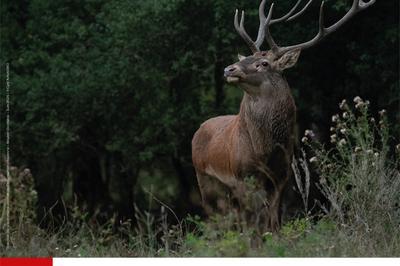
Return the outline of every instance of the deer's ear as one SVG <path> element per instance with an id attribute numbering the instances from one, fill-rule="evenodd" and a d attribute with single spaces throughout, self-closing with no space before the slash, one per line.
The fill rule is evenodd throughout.
<path id="1" fill-rule="evenodd" d="M 238 58 L 240 62 L 241 61 L 245 59 L 246 57 L 242 55 L 238 54 Z"/>
<path id="2" fill-rule="evenodd" d="M 276 66 L 278 70 L 283 70 L 294 66 L 297 62 L 301 52 L 300 48 L 295 50 L 292 50 L 287 52 L 279 58 L 276 62 Z"/>

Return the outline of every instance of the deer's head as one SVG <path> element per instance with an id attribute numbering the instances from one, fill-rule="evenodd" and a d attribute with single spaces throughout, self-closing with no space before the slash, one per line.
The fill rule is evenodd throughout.
<path id="1" fill-rule="evenodd" d="M 244 28 L 244 11 L 242 11 L 240 22 L 238 16 L 238 10 L 236 10 L 234 21 L 235 29 L 248 45 L 253 54 L 247 57 L 239 55 L 239 61 L 225 68 L 224 75 L 229 83 L 235 83 L 240 85 L 248 92 L 257 91 L 264 82 L 271 82 L 271 79 L 282 79 L 281 73 L 286 69 L 295 65 L 302 50 L 309 48 L 317 44 L 325 37 L 336 30 L 357 13 L 362 10 L 373 4 L 376 0 L 371 0 L 367 3 L 362 0 L 354 0 L 351 9 L 337 22 L 329 27 L 324 27 L 324 2 L 322 2 L 320 9 L 319 26 L 319 30 L 316 36 L 309 41 L 295 45 L 283 47 L 278 46 L 272 37 L 270 33 L 269 27 L 276 23 L 290 21 L 300 16 L 309 7 L 313 0 L 309 0 L 305 6 L 299 11 L 295 13 L 302 0 L 298 0 L 294 7 L 285 15 L 276 19 L 272 19 L 274 4 L 271 5 L 267 17 L 264 12 L 266 0 L 262 0 L 259 9 L 259 14 L 260 24 L 256 41 L 251 39 Z M 265 39 L 271 49 L 267 51 L 261 51 L 260 48 Z"/>
<path id="2" fill-rule="evenodd" d="M 250 56 L 244 57 L 246 56 L 239 55 L 239 61 L 225 68 L 224 73 L 227 82 L 239 84 L 249 93 L 258 91 L 262 84 L 267 82 L 271 82 L 271 79 L 283 78 L 281 76 L 282 71 L 295 65 L 300 54 L 300 50 L 296 49 L 285 53 L 284 55 L 278 58 L 270 51 L 264 52 L 257 52 Z"/>

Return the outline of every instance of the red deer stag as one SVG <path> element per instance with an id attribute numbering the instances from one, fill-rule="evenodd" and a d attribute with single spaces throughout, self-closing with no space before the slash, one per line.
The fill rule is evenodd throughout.
<path id="1" fill-rule="evenodd" d="M 245 183 L 245 177 L 252 176 L 260 183 L 266 195 L 262 209 L 251 209 L 259 214 L 264 209 L 266 229 L 274 231 L 280 227 L 281 201 L 283 192 L 291 174 L 290 168 L 294 142 L 294 131 L 296 120 L 296 107 L 288 83 L 282 75 L 283 70 L 294 66 L 300 54 L 301 50 L 309 48 L 317 44 L 325 37 L 336 30 L 356 14 L 373 4 L 375 0 L 367 2 L 360 0 L 354 0 L 351 8 L 339 21 L 329 27 L 324 27 L 324 1 L 321 5 L 319 19 L 319 30 L 316 36 L 311 40 L 300 44 L 284 47 L 278 46 L 271 36 L 269 28 L 272 24 L 293 20 L 302 14 L 312 2 L 311 0 L 299 11 L 295 13 L 301 0 L 284 16 L 276 19 L 272 19 L 274 4 L 270 7 L 267 17 L 264 12 L 266 0 L 262 0 L 259 9 L 260 25 L 256 41 L 252 40 L 244 29 L 244 11 L 239 22 L 237 9 L 235 14 L 234 23 L 236 30 L 250 48 L 253 54 L 246 57 L 239 55 L 239 61 L 225 68 L 224 75 L 228 83 L 236 84 L 243 89 L 244 94 L 238 115 L 229 115 L 212 118 L 203 123 L 195 134 L 192 141 L 192 159 L 196 172 L 204 208 L 207 214 L 227 211 L 226 192 L 239 208 L 246 208 L 244 199 L 249 192 Z M 265 52 L 260 50 L 264 37 L 271 49 Z"/>

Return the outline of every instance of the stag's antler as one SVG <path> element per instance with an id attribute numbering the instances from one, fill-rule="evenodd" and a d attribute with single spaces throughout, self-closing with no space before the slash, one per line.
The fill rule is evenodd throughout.
<path id="1" fill-rule="evenodd" d="M 372 0 L 365 2 L 362 0 L 354 0 L 351 9 L 347 12 L 345 16 L 333 25 L 327 28 L 324 25 L 324 0 L 321 4 L 319 22 L 319 32 L 312 40 L 296 45 L 284 47 L 278 46 L 270 34 L 269 27 L 275 23 L 291 21 L 302 15 L 314 0 L 309 0 L 305 6 L 300 11 L 293 15 L 293 14 L 300 4 L 302 0 L 298 0 L 292 9 L 285 15 L 277 19 L 272 19 L 272 15 L 274 6 L 273 2 L 266 18 L 264 11 L 266 0 L 262 0 L 259 9 L 259 14 L 260 22 L 257 39 L 254 42 L 249 36 L 244 28 L 244 10 L 241 14 L 240 24 L 238 18 L 238 10 L 236 10 L 234 22 L 235 27 L 240 36 L 242 37 L 249 46 L 253 53 L 260 51 L 260 48 L 265 38 L 271 49 L 275 55 L 280 56 L 290 50 L 299 49 L 307 49 L 317 44 L 325 37 L 336 30 L 357 13 L 375 3 L 376 0 Z"/>
<path id="2" fill-rule="evenodd" d="M 324 38 L 331 33 L 335 31 L 349 20 L 356 14 L 362 10 L 366 9 L 371 5 L 375 3 L 376 0 L 372 0 L 365 2 L 362 0 L 354 0 L 351 9 L 336 23 L 329 27 L 324 27 L 324 1 L 322 1 L 320 9 L 319 24 L 319 30 L 317 34 L 314 38 L 309 41 L 300 44 L 284 47 L 280 47 L 276 44 L 271 35 L 269 31 L 269 26 L 273 24 L 273 20 L 268 21 L 268 18 L 265 22 L 265 33 L 266 39 L 272 51 L 275 55 L 280 56 L 290 50 L 299 49 L 306 49 L 312 47 L 318 43 Z M 288 18 L 287 21 L 292 20 L 298 17 L 302 12 L 298 12 L 300 13 Z M 273 8 L 274 4 L 272 4 L 269 13 L 268 17 L 272 17 Z M 309 6 L 307 6 L 301 11 L 303 11 Z"/>
<path id="3" fill-rule="evenodd" d="M 242 11 L 241 18 L 239 24 L 238 14 L 238 10 L 236 10 L 234 21 L 235 28 L 239 34 L 245 41 L 249 46 L 253 53 L 260 51 L 260 48 L 264 40 L 266 32 L 266 26 L 274 24 L 280 22 L 285 21 L 289 21 L 299 16 L 306 10 L 313 0 L 311 0 L 306 4 L 304 8 L 294 15 L 293 14 L 302 1 L 303 0 L 298 0 L 294 7 L 285 15 L 280 18 L 276 19 L 271 19 L 272 12 L 271 8 L 268 17 L 266 17 L 264 12 L 265 10 L 266 0 L 262 0 L 262 1 L 259 7 L 259 16 L 260 22 L 257 39 L 254 41 L 251 39 L 244 28 L 244 11 Z"/>

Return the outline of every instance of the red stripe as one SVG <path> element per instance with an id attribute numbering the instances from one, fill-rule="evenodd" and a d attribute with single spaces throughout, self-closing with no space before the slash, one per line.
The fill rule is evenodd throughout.
<path id="1" fill-rule="evenodd" d="M 52 266 L 53 264 L 53 259 L 51 258 L 0 258 L 0 266 Z"/>

